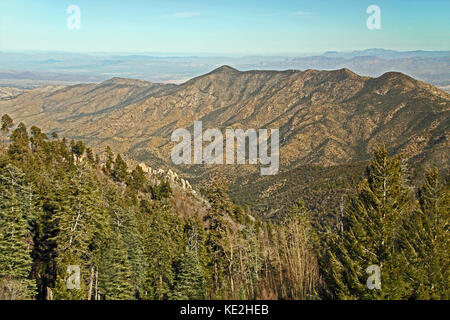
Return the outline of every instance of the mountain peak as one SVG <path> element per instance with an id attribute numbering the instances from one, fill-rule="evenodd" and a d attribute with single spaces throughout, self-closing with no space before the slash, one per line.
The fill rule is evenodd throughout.
<path id="1" fill-rule="evenodd" d="M 342 75 L 353 77 L 355 76 L 358 77 L 360 76 L 349 69 L 347 68 L 343 68 L 341 69 L 335 70 L 336 73 Z"/>
<path id="2" fill-rule="evenodd" d="M 210 73 L 210 74 L 219 73 L 233 73 L 240 72 L 240 71 L 227 65 L 224 65 L 216 69 L 211 72 Z"/>
<path id="3" fill-rule="evenodd" d="M 375 79 L 377 82 L 384 83 L 389 86 L 400 85 L 406 88 L 409 87 L 421 87 L 425 85 L 425 84 L 403 73 L 399 72 L 387 72 Z"/>
<path id="4" fill-rule="evenodd" d="M 379 77 L 377 78 L 382 79 L 388 79 L 392 80 L 393 79 L 412 80 L 416 81 L 416 80 L 405 74 L 400 72 L 391 71 L 385 73 Z"/>
<path id="5" fill-rule="evenodd" d="M 234 75 L 238 75 L 242 72 L 238 70 L 227 65 L 222 65 L 224 66 L 219 67 L 208 73 L 197 77 L 187 81 L 182 85 L 189 85 L 194 83 L 198 83 L 198 81 L 203 81 L 205 80 L 210 81 L 218 76 L 221 78 L 223 77 L 229 79 L 231 79 Z"/>

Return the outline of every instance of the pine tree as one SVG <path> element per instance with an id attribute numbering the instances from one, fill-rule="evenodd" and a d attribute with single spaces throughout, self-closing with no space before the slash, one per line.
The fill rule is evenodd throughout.
<path id="1" fill-rule="evenodd" d="M 102 252 L 99 270 L 99 293 L 107 300 L 129 300 L 133 298 L 133 294 L 132 273 L 130 263 L 129 263 L 127 250 L 122 238 L 119 228 L 115 226 L 114 236 L 106 241 L 101 251 Z"/>
<path id="2" fill-rule="evenodd" d="M 45 145 L 44 142 L 47 137 L 44 133 L 42 133 L 41 129 L 33 125 L 30 129 L 31 137 L 30 139 L 32 151 L 36 153 L 37 152 L 42 152 Z"/>
<path id="3" fill-rule="evenodd" d="M 120 154 L 118 154 L 115 160 L 112 172 L 113 177 L 118 181 L 122 182 L 126 182 L 128 174 L 127 170 L 128 170 L 127 164 L 126 163 L 122 158 Z"/>
<path id="4" fill-rule="evenodd" d="M 205 298 L 206 290 L 206 281 L 202 263 L 201 261 L 199 249 L 199 236 L 195 227 L 189 230 L 189 233 L 187 239 L 187 243 L 185 247 L 183 255 L 179 264 L 179 268 L 175 282 L 174 292 L 172 296 L 173 299 L 186 300 L 197 300 Z"/>
<path id="5" fill-rule="evenodd" d="M 25 183 L 23 171 L 12 165 L 8 165 L 0 170 L 0 298 L 7 299 L 24 299 L 31 298 L 34 294 L 35 282 L 29 279 L 32 264 L 31 253 L 32 246 L 27 217 L 32 214 L 27 206 L 30 190 Z"/>
<path id="6" fill-rule="evenodd" d="M 107 209 L 110 216 L 110 224 L 113 229 L 119 229 L 121 240 L 126 251 L 127 261 L 131 272 L 130 276 L 132 288 L 131 292 L 133 297 L 140 298 L 144 297 L 144 289 L 146 266 L 144 239 L 139 229 L 138 219 L 136 213 L 133 209 L 126 207 L 115 190 L 113 185 L 110 185 L 104 188 L 104 200 L 108 205 Z M 111 241 L 109 237 L 102 242 Z"/>
<path id="7" fill-rule="evenodd" d="M 85 144 L 81 141 L 74 142 L 76 141 L 72 140 L 70 144 L 72 153 L 76 158 L 79 161 L 83 155 L 86 149 L 86 148 Z"/>
<path id="8" fill-rule="evenodd" d="M 147 179 L 146 178 L 144 172 L 141 167 L 142 166 L 137 165 L 135 169 L 132 172 L 129 181 L 129 186 L 135 190 L 143 190 L 144 188 L 145 183 Z"/>
<path id="9" fill-rule="evenodd" d="M 4 114 L 1 119 L 1 124 L 2 122 L 1 129 L 2 131 L 7 134 L 9 130 L 13 127 L 13 120 L 9 115 L 5 114 Z"/>
<path id="10" fill-rule="evenodd" d="M 450 235 L 449 231 L 450 213 L 450 200 L 449 185 L 439 182 L 439 173 L 437 167 L 427 170 L 424 182 L 418 193 L 419 206 L 408 222 L 405 235 L 407 251 L 404 258 L 411 262 L 406 271 L 409 279 L 413 279 L 414 294 L 413 297 L 417 299 L 449 299 L 450 295 L 450 287 L 449 283 L 450 275 L 450 260 L 448 248 L 450 247 Z"/>
<path id="11" fill-rule="evenodd" d="M 65 275 L 68 261 L 72 263 L 73 261 L 79 264 L 81 270 L 84 275 L 83 281 L 89 281 L 88 273 L 95 261 L 94 252 L 100 247 L 102 239 L 107 228 L 107 221 L 98 183 L 91 174 L 91 168 L 84 163 L 76 164 L 75 170 L 70 173 L 69 180 L 61 184 L 58 197 L 58 208 L 52 219 L 53 225 L 57 227 L 57 233 L 53 239 L 57 245 L 57 257 L 55 258 L 58 268 L 60 274 Z M 83 289 L 88 286 L 83 282 Z M 83 299 L 88 296 L 84 292 Z"/>
<path id="12" fill-rule="evenodd" d="M 89 164 L 94 165 L 96 161 L 94 155 L 93 150 L 90 148 L 86 148 L 86 156 L 88 163 L 91 163 Z"/>
<path id="13" fill-rule="evenodd" d="M 390 158 L 384 146 L 375 150 L 372 161 L 367 170 L 367 178 L 362 181 L 357 188 L 356 195 L 352 197 L 345 214 L 343 233 L 331 236 L 325 255 L 322 260 L 322 268 L 325 272 L 328 286 L 333 298 L 342 299 L 400 299 L 410 296 L 410 285 L 404 278 L 404 262 L 401 258 L 401 248 L 399 244 L 402 233 L 403 222 L 411 212 L 411 196 L 408 188 L 404 184 L 405 178 L 400 159 L 396 157 Z M 370 265 L 377 265 L 381 270 L 381 290 L 369 289 L 366 283 L 370 275 L 365 272 Z"/>
<path id="14" fill-rule="evenodd" d="M 143 229 L 145 247 L 145 255 L 148 262 L 146 275 L 145 288 L 145 299 L 166 299 L 170 296 L 175 277 L 174 266 L 175 261 L 180 251 L 180 245 L 182 242 L 182 226 L 178 218 L 170 210 L 167 204 L 159 204 L 155 207 L 149 207 L 148 204 L 142 204 L 141 210 L 142 214 L 140 225 Z"/>
<path id="15" fill-rule="evenodd" d="M 131 275 L 131 281 L 133 289 L 133 296 L 141 299 L 144 295 L 145 276 L 146 268 L 146 264 L 144 240 L 143 236 L 139 231 L 135 212 L 129 209 L 125 211 L 124 220 L 123 218 L 122 238 L 127 249 L 128 259 L 130 265 Z"/>
<path id="16" fill-rule="evenodd" d="M 211 207 L 204 219 L 207 226 L 207 232 L 206 246 L 209 259 L 208 264 L 209 273 L 213 275 L 208 286 L 212 294 L 211 298 L 216 299 L 225 297 L 234 291 L 233 284 L 233 275 L 230 271 L 232 268 L 233 259 L 231 249 L 234 248 L 234 241 L 229 236 L 233 236 L 235 231 L 231 230 L 231 223 L 228 217 L 232 216 L 233 212 L 233 205 L 228 195 L 228 189 L 226 185 L 222 180 L 210 185 L 208 189 L 204 190 L 204 194 L 210 203 Z"/>
<path id="17" fill-rule="evenodd" d="M 106 159 L 105 168 L 107 173 L 110 174 L 112 173 L 112 169 L 114 162 L 114 155 L 110 147 L 108 145 L 105 150 L 106 155 Z"/>
<path id="18" fill-rule="evenodd" d="M 17 161 L 19 163 L 24 164 L 30 161 L 31 157 L 30 140 L 28 135 L 26 126 L 21 122 L 16 129 L 12 133 L 10 137 L 11 143 L 8 148 L 8 153 L 10 157 L 13 161 Z"/>
<path id="19" fill-rule="evenodd" d="M 13 121 L 11 117 L 9 115 L 5 114 L 4 114 L 1 119 L 1 130 L 4 136 L 3 143 L 6 147 L 6 136 L 8 135 L 9 131 L 13 126 Z"/>
<path id="20" fill-rule="evenodd" d="M 60 232 L 58 236 L 58 248 L 63 251 L 68 250 L 76 251 L 80 255 L 86 254 L 91 240 L 93 236 L 102 231 L 94 229 L 104 223 L 105 218 L 103 208 L 101 205 L 100 190 L 95 180 L 90 176 L 89 171 L 82 167 L 78 167 L 68 182 L 71 183 L 61 186 L 66 189 L 60 190 L 63 199 L 60 199 L 61 205 L 60 212 L 54 216 L 54 223 L 59 226 Z"/>
<path id="21" fill-rule="evenodd" d="M 150 190 L 152 199 L 159 201 L 169 198 L 172 192 L 171 186 L 169 181 L 161 180 L 160 180 L 158 185 L 155 185 L 151 186 Z"/>

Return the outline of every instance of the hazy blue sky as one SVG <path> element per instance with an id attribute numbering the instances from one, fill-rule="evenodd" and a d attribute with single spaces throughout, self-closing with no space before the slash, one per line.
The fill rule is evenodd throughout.
<path id="1" fill-rule="evenodd" d="M 107 0 L 46 0 L 42 1 L 0 0 L 0 50 L 31 50 L 91 52 L 153 52 L 262 54 L 316 52 L 335 50 L 343 51 L 376 47 L 399 50 L 450 50 L 450 0 L 316 0 L 312 1 L 296 0 L 191 0 L 187 1 L 171 0 Z M 369 30 L 366 26 L 366 21 L 369 16 L 366 12 L 367 6 L 377 4 L 381 9 L 381 30 Z M 78 5 L 81 11 L 81 29 L 70 31 L 66 24 L 69 15 L 66 11 L 69 5 Z"/>

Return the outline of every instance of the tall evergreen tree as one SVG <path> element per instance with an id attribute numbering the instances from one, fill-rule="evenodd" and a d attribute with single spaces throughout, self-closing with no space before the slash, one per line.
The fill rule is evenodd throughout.
<path id="1" fill-rule="evenodd" d="M 6 147 L 6 138 L 9 132 L 9 131 L 13 126 L 13 120 L 9 115 L 5 114 L 4 114 L 1 119 L 1 130 L 3 134 L 4 138 L 3 139 L 3 143 Z"/>
<path id="2" fill-rule="evenodd" d="M 208 286 L 211 292 L 211 298 L 225 298 L 230 291 L 234 291 L 231 285 L 233 282 L 233 276 L 230 270 L 231 265 L 233 261 L 231 255 L 227 256 L 225 250 L 230 249 L 235 244 L 227 236 L 235 234 L 231 227 L 231 222 L 228 218 L 233 215 L 233 205 L 228 194 L 228 189 L 226 185 L 223 181 L 218 181 L 207 188 L 203 193 L 210 203 L 211 207 L 204 219 L 207 226 L 207 232 L 206 246 L 209 259 L 208 264 L 208 268 L 212 278 Z"/>
<path id="3" fill-rule="evenodd" d="M 403 275 L 404 262 L 401 258 L 401 248 L 399 244 L 402 231 L 403 222 L 411 212 L 411 195 L 408 188 L 403 183 L 405 179 L 400 159 L 396 157 L 389 157 L 386 148 L 382 146 L 375 150 L 371 164 L 367 167 L 367 178 L 362 181 L 357 188 L 356 195 L 352 197 L 345 213 L 343 233 L 338 233 L 331 237 L 325 256 L 322 261 L 322 267 L 325 271 L 327 282 L 333 298 L 342 299 L 398 299 L 409 297 L 411 288 Z M 381 290 L 368 288 L 367 283 L 369 276 L 367 269 L 371 264 L 379 267 L 381 271 Z"/>
<path id="4" fill-rule="evenodd" d="M 107 300 L 129 300 L 134 297 L 134 293 L 132 281 L 132 272 L 128 256 L 127 249 L 121 235 L 119 228 L 115 226 L 115 230 L 112 237 L 105 241 L 104 246 L 101 251 L 102 252 L 99 271 L 99 293 Z"/>
<path id="5" fill-rule="evenodd" d="M 107 204 L 107 210 L 110 216 L 110 224 L 113 229 L 118 229 L 120 240 L 124 244 L 120 244 L 126 252 L 127 260 L 126 264 L 129 264 L 131 282 L 132 288 L 131 292 L 133 297 L 140 298 L 144 297 L 144 290 L 146 266 L 147 266 L 145 252 L 144 239 L 139 229 L 139 224 L 136 212 L 130 208 L 126 208 L 122 200 L 115 190 L 113 184 L 103 187 L 104 200 Z M 119 241 L 110 236 L 102 242 Z M 121 254 L 125 257 L 125 252 Z"/>
<path id="6" fill-rule="evenodd" d="M 187 236 L 187 243 L 185 246 L 183 255 L 179 264 L 177 276 L 175 282 L 174 292 L 171 298 L 183 300 L 196 300 L 205 298 L 206 290 L 206 281 L 199 250 L 199 236 L 196 229 L 189 229 L 189 233 Z"/>
<path id="7" fill-rule="evenodd" d="M 31 253 L 32 247 L 31 235 L 27 221 L 27 216 L 32 215 L 31 208 L 27 206 L 30 190 L 25 182 L 24 173 L 19 169 L 12 165 L 8 165 L 0 170 L 0 298 L 7 299 L 24 299 L 31 298 L 34 294 L 35 286 L 35 282 L 29 279 L 32 263 Z"/>
<path id="8" fill-rule="evenodd" d="M 170 210 L 167 204 L 157 204 L 157 206 L 152 208 L 145 204 L 141 208 L 142 211 L 141 224 L 144 229 L 145 241 L 146 258 L 149 263 L 147 267 L 145 286 L 145 299 L 166 299 L 170 296 L 175 277 L 174 264 L 180 251 L 180 245 L 182 242 L 182 226 L 178 218 Z"/>
<path id="9" fill-rule="evenodd" d="M 450 200 L 449 185 L 440 182 L 438 168 L 427 169 L 424 182 L 418 193 L 419 206 L 409 220 L 405 232 L 405 240 L 407 249 L 405 255 L 405 260 L 411 261 L 406 271 L 408 279 L 412 279 L 414 291 L 413 297 L 417 299 L 449 299 L 450 295 L 450 258 L 449 254 L 450 242 Z"/>
<path id="10" fill-rule="evenodd" d="M 93 150 L 90 148 L 86 148 L 86 156 L 87 160 L 91 165 L 95 164 L 96 161 L 94 155 Z"/>
<path id="11" fill-rule="evenodd" d="M 81 141 L 76 141 L 72 140 L 70 145 L 72 154 L 78 159 L 76 160 L 80 160 L 84 153 L 86 149 L 86 148 L 85 144 Z"/>
<path id="12" fill-rule="evenodd" d="M 66 183 L 61 185 L 59 192 L 59 208 L 52 218 L 52 222 L 57 227 L 58 231 L 54 239 L 57 245 L 57 255 L 56 261 L 61 274 L 65 274 L 68 262 L 74 262 L 78 263 L 82 272 L 85 276 L 83 281 L 88 281 L 88 273 L 95 261 L 94 252 L 99 248 L 107 226 L 107 221 L 98 183 L 90 172 L 91 168 L 84 163 L 80 163 L 67 179 Z M 87 297 L 86 293 L 83 298 Z M 84 287 L 88 286 L 84 283 Z"/>
<path id="13" fill-rule="evenodd" d="M 106 158 L 105 168 L 108 174 L 111 174 L 114 162 L 114 155 L 110 147 L 108 146 L 105 148 Z"/>
<path id="14" fill-rule="evenodd" d="M 8 148 L 8 153 L 11 159 L 18 162 L 22 164 L 29 162 L 31 158 L 30 141 L 26 126 L 21 122 L 16 129 L 12 133 L 10 137 L 11 143 Z"/>
<path id="15" fill-rule="evenodd" d="M 126 182 L 128 174 L 127 170 L 128 170 L 127 164 L 126 163 L 122 158 L 120 154 L 118 154 L 115 160 L 112 172 L 113 177 L 118 181 L 122 182 Z"/>
<path id="16" fill-rule="evenodd" d="M 147 180 L 143 170 L 142 170 L 141 166 L 137 165 L 133 171 L 132 170 L 130 178 L 129 180 L 129 186 L 135 190 L 143 190 L 146 180 Z"/>
<path id="17" fill-rule="evenodd" d="M 43 140 L 47 139 L 47 136 L 43 133 L 42 133 L 41 129 L 33 125 L 30 129 L 31 137 L 30 139 L 32 151 L 36 153 L 41 151 L 43 151 L 38 149 L 43 149 L 45 145 Z"/>

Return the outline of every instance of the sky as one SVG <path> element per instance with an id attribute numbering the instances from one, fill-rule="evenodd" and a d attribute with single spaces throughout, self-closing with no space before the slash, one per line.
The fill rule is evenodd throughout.
<path id="1" fill-rule="evenodd" d="M 0 5 L 0 51 L 114 52 L 141 53 L 160 52 L 194 54 L 253 54 L 264 55 L 310 53 L 319 53 L 327 51 L 348 51 L 372 48 L 383 48 L 403 51 L 414 50 L 450 50 L 450 0 L 296 0 L 187 0 L 69 0 L 1 0 Z M 371 4 L 380 7 L 381 29 L 369 30 L 365 22 L 372 15 L 365 12 Z M 70 5 L 76 5 L 80 10 L 79 29 L 70 29 L 67 24 L 73 13 L 66 13 Z M 71 19 L 72 27 L 75 20 Z"/>

